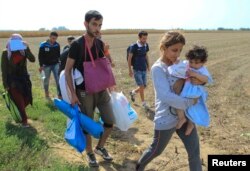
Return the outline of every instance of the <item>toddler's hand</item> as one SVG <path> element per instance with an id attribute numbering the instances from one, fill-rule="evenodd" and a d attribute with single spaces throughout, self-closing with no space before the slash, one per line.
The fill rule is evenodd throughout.
<path id="1" fill-rule="evenodd" d="M 187 73 L 188 76 L 191 77 L 196 77 L 197 73 L 191 70 L 188 70 Z"/>

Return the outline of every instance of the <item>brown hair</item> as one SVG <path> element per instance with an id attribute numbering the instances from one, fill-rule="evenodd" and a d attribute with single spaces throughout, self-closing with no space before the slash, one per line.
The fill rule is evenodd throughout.
<path id="1" fill-rule="evenodd" d="M 58 37 L 58 33 L 54 31 L 53 30 L 50 34 L 50 36 L 53 36 Z"/>
<path id="2" fill-rule="evenodd" d="M 92 10 L 88 11 L 85 15 L 85 21 L 89 23 L 92 18 L 94 18 L 95 21 L 102 19 L 103 19 L 103 17 L 100 12 L 99 12 L 95 10 Z"/>
<path id="3" fill-rule="evenodd" d="M 145 31 L 141 31 L 138 33 L 138 37 L 141 38 L 143 36 L 148 36 L 148 33 Z"/>
<path id="4" fill-rule="evenodd" d="M 207 61 L 208 55 L 208 53 L 206 47 L 202 46 L 194 45 L 186 54 L 186 56 L 185 54 L 187 60 L 199 60 L 203 63 Z"/>
<path id="5" fill-rule="evenodd" d="M 182 33 L 181 33 L 177 31 L 168 31 L 168 32 L 164 34 L 165 35 L 161 38 L 160 45 L 160 50 L 163 50 L 165 46 L 166 49 L 167 48 L 175 44 L 180 43 L 184 45 L 185 45 L 185 38 Z"/>

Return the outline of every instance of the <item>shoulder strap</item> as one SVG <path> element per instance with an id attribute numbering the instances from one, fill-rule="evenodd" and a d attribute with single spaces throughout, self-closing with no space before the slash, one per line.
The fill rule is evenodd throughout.
<path id="1" fill-rule="evenodd" d="M 87 52 L 87 50 L 90 56 L 91 61 L 93 66 L 96 67 L 94 60 L 94 58 L 91 50 L 88 44 L 88 43 L 84 37 L 85 41 L 84 39 L 85 43 L 85 44 L 84 48 L 83 46 L 85 55 L 85 60 L 86 62 Z M 97 43 L 97 39 L 95 39 L 93 43 L 94 43 L 96 49 L 96 53 L 98 59 L 99 57 L 99 55 Z M 102 52 L 104 56 L 104 53 L 102 49 L 102 48 L 99 49 L 102 51 Z"/>
<path id="2" fill-rule="evenodd" d="M 84 49 L 85 53 L 85 60 L 86 62 L 87 52 L 86 52 L 87 50 L 90 56 L 91 61 L 93 66 L 96 67 L 94 60 L 93 55 L 91 51 L 88 43 L 85 38 L 84 36 L 85 44 L 84 48 L 86 49 Z"/>
<path id="3" fill-rule="evenodd" d="M 105 55 L 104 50 L 104 42 L 102 40 L 96 39 L 95 38 L 96 45 L 95 43 L 96 47 L 97 55 L 99 56 L 98 48 L 99 49 L 100 49 L 104 57 Z M 97 41 L 100 41 L 102 43 L 103 47 L 103 48 L 101 47 L 99 47 L 99 42 Z"/>

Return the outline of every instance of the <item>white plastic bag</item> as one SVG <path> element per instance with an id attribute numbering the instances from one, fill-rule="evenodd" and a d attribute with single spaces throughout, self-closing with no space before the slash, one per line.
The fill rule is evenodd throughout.
<path id="1" fill-rule="evenodd" d="M 68 103 L 71 103 L 71 100 L 72 96 L 66 81 L 65 76 L 65 72 L 64 70 L 60 73 L 59 82 L 60 89 L 61 91 L 62 99 Z M 71 71 L 73 84 L 74 90 L 75 88 L 75 84 L 78 85 L 79 85 L 83 82 L 83 78 L 81 73 L 76 68 L 73 73 L 73 70 Z"/>
<path id="2" fill-rule="evenodd" d="M 71 100 L 72 96 L 66 81 L 65 76 L 65 71 L 63 70 L 60 74 L 59 80 L 59 84 L 61 92 L 62 98 L 63 100 L 70 104 L 71 102 Z M 75 85 L 73 81 L 73 85 L 75 89 Z M 72 79 L 73 77 L 73 70 L 72 72 Z"/>
<path id="3" fill-rule="evenodd" d="M 134 122 L 134 121 L 138 119 L 138 116 L 134 109 L 130 106 L 130 104 L 127 99 L 122 92 L 118 93 L 119 92 L 112 92 L 111 95 L 112 107 L 114 114 L 115 125 L 122 131 L 127 131 L 129 128 Z"/>

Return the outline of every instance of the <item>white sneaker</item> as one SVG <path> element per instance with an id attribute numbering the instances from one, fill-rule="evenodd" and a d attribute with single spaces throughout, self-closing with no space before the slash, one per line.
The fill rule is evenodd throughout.
<path id="1" fill-rule="evenodd" d="M 95 153 L 103 157 L 104 160 L 108 161 L 112 161 L 113 159 L 104 147 L 101 148 L 97 147 L 96 148 L 94 151 Z"/>
<path id="2" fill-rule="evenodd" d="M 135 96 L 136 94 L 132 91 L 128 94 L 130 94 L 131 101 L 134 102 L 135 102 Z"/>
<path id="3" fill-rule="evenodd" d="M 89 164 L 90 167 L 99 167 L 98 161 L 97 161 L 95 156 L 94 153 L 87 153 L 87 160 Z"/>

